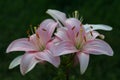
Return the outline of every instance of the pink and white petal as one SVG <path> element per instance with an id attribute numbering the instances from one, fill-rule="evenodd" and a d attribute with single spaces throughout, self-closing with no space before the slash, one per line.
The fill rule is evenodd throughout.
<path id="1" fill-rule="evenodd" d="M 99 39 L 95 39 L 95 40 L 88 41 L 84 46 L 83 49 L 84 54 L 85 53 L 99 55 L 104 54 L 109 56 L 113 56 L 113 51 L 111 47 L 110 48 L 109 44 L 106 43 L 106 42 Z"/>
<path id="2" fill-rule="evenodd" d="M 54 56 L 58 56 L 68 54 L 74 53 L 80 51 L 78 50 L 77 50 L 73 43 L 70 41 L 60 41 L 60 42 L 53 44 L 55 43 L 49 43 L 47 46 L 48 49 L 52 51 Z"/>
<path id="3" fill-rule="evenodd" d="M 28 42 L 28 38 L 20 38 L 22 39 L 18 39 L 12 42 L 8 47 L 6 51 L 6 53 L 8 53 L 14 51 L 36 51 L 36 49 L 33 44 L 29 41 Z"/>
<path id="4" fill-rule="evenodd" d="M 67 30 L 63 28 L 59 28 L 56 34 L 55 32 L 55 35 L 61 40 L 68 40 L 66 41 L 70 40 L 67 33 Z"/>
<path id="5" fill-rule="evenodd" d="M 9 69 L 11 69 L 17 66 L 21 63 L 21 60 L 22 56 L 20 56 L 16 57 L 11 63 L 10 62 Z"/>
<path id="6" fill-rule="evenodd" d="M 65 21 L 65 26 L 69 29 L 76 31 L 74 32 L 79 32 L 82 27 L 81 25 L 80 27 L 81 23 L 78 19 L 74 18 L 70 18 Z M 74 28 L 73 29 L 73 27 L 74 27 Z"/>
<path id="7" fill-rule="evenodd" d="M 53 56 L 51 52 L 52 51 L 46 50 L 42 51 L 44 52 L 39 52 L 36 57 L 39 61 L 40 58 L 40 60 L 47 61 L 56 67 L 58 67 L 60 64 L 60 58 L 58 57 Z"/>
<path id="8" fill-rule="evenodd" d="M 20 70 L 22 74 L 23 75 L 24 75 L 35 67 L 35 66 L 39 61 L 38 62 L 35 58 L 35 54 L 29 53 L 25 53 L 22 58 L 20 66 Z"/>
<path id="9" fill-rule="evenodd" d="M 94 25 L 96 24 L 87 24 L 83 25 L 83 26 L 86 32 L 88 32 L 92 30 L 92 31 L 95 30 L 103 30 L 108 31 L 112 30 L 112 27 L 108 26 L 109 25 L 100 24 Z M 92 27 L 92 28 L 91 29 L 91 27 Z"/>
<path id="10" fill-rule="evenodd" d="M 84 53 L 77 53 L 78 58 L 80 63 L 80 71 L 82 75 L 86 70 L 88 66 L 89 60 L 89 55 Z"/>
<path id="11" fill-rule="evenodd" d="M 47 19 L 42 22 L 37 30 L 37 32 L 42 40 L 42 41 L 46 42 L 45 43 L 51 39 L 51 35 L 52 36 L 54 31 L 58 24 L 58 23 L 54 21 L 51 19 Z"/>
<path id="12" fill-rule="evenodd" d="M 45 12 L 47 13 L 51 16 L 57 21 L 59 22 L 60 20 L 64 25 L 64 21 L 66 20 L 66 14 L 57 10 L 49 9 Z"/>

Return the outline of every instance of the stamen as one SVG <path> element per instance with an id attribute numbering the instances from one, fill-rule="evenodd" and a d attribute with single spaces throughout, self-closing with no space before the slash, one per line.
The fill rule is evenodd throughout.
<path id="1" fill-rule="evenodd" d="M 28 29 L 26 32 L 28 36 L 28 41 L 30 41 L 30 31 Z"/>
<path id="2" fill-rule="evenodd" d="M 35 25 L 34 29 L 35 34 L 36 33 L 37 27 Z"/>
<path id="3" fill-rule="evenodd" d="M 106 38 L 105 37 L 105 36 L 101 34 L 98 36 L 102 39 Z"/>
<path id="4" fill-rule="evenodd" d="M 77 10 L 73 12 L 73 17 L 77 18 L 78 20 L 79 16 L 79 12 Z"/>
<path id="5" fill-rule="evenodd" d="M 78 37 L 79 33 L 80 32 L 77 32 L 76 37 Z"/>
<path id="6" fill-rule="evenodd" d="M 73 26 L 72 29 L 73 31 L 75 28 L 75 26 Z"/>
<path id="7" fill-rule="evenodd" d="M 33 27 L 32 29 L 32 25 L 30 25 L 30 27 L 32 34 L 34 34 Z"/>
<path id="8" fill-rule="evenodd" d="M 92 31 L 91 30 L 90 33 L 92 37 L 93 35 Z"/>
<path id="9" fill-rule="evenodd" d="M 85 35 L 84 37 L 85 43 L 87 41 Z"/>
<path id="10" fill-rule="evenodd" d="M 81 24 L 82 23 L 84 19 L 83 18 L 82 16 L 80 19 Z"/>
<path id="11" fill-rule="evenodd" d="M 93 36 L 92 30 L 90 32 L 91 36 Z M 93 29 L 93 28 L 94 27 L 90 26 L 91 29 Z"/>
<path id="12" fill-rule="evenodd" d="M 90 26 L 91 29 L 94 29 L 92 28 L 94 27 Z"/>
<path id="13" fill-rule="evenodd" d="M 43 28 L 42 30 L 44 31 L 48 31 L 47 30 Z"/>
<path id="14" fill-rule="evenodd" d="M 41 38 L 40 37 L 38 33 L 37 31 L 36 34 L 37 38 Z"/>
<path id="15" fill-rule="evenodd" d="M 79 12 L 77 11 L 75 11 L 75 18 L 79 18 Z"/>

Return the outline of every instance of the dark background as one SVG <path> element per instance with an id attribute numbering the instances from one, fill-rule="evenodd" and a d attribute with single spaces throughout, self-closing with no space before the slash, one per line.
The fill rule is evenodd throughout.
<path id="1" fill-rule="evenodd" d="M 80 16 L 83 16 L 84 20 L 83 23 L 100 24 L 105 24 L 109 25 L 113 27 L 113 30 L 109 32 L 103 31 L 99 31 L 101 32 L 106 36 L 105 41 L 107 41 L 112 47 L 114 51 L 114 55 L 115 56 L 111 57 L 105 55 L 97 56 L 91 55 L 90 62 L 90 63 L 87 70 L 84 75 L 80 75 L 79 68 L 79 64 L 78 66 L 73 68 L 71 71 L 70 76 L 71 74 L 71 79 L 69 80 L 119 80 L 120 78 L 120 52 L 119 48 L 120 42 L 120 15 L 120 0 L 0 0 L 0 80 L 53 80 L 53 77 L 57 76 L 60 73 L 58 73 L 56 68 L 49 64 L 41 65 L 37 65 L 34 69 L 24 76 L 21 75 L 19 71 L 19 67 L 17 67 L 11 70 L 7 70 L 10 63 L 13 59 L 19 55 L 23 54 L 25 52 L 13 52 L 9 54 L 5 54 L 6 49 L 10 43 L 11 42 L 16 39 L 24 37 L 27 37 L 26 31 L 29 29 L 29 25 L 32 24 L 32 25 L 36 25 L 40 24 L 40 22 L 46 18 L 52 18 L 45 13 L 47 9 L 56 9 L 64 12 L 68 14 L 71 14 L 74 10 L 78 10 L 80 12 Z"/>

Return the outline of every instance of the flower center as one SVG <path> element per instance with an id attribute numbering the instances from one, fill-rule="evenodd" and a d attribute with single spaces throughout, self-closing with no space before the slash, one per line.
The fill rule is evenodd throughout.
<path id="1" fill-rule="evenodd" d="M 35 38 L 32 40 L 30 40 L 30 37 L 33 37 L 31 36 L 30 35 L 30 31 L 29 30 L 27 31 L 28 37 L 28 41 L 32 41 L 36 47 L 39 51 L 43 51 L 45 49 L 45 45 L 41 38 L 40 37 L 40 36 L 37 31 L 37 27 L 34 27 L 34 30 L 30 24 L 30 29 L 32 34 L 34 35 L 35 33 L 35 36 L 33 36 Z M 46 31 L 46 29 L 43 29 L 41 30 Z"/>
<path id="2" fill-rule="evenodd" d="M 86 42 L 86 37 L 84 33 L 84 30 L 81 26 L 83 25 L 80 24 L 80 29 L 77 33 L 76 31 L 74 35 L 75 35 L 75 45 L 78 50 L 80 50 L 85 42 Z M 72 30 L 76 29 L 74 28 L 76 27 L 72 27 Z"/>

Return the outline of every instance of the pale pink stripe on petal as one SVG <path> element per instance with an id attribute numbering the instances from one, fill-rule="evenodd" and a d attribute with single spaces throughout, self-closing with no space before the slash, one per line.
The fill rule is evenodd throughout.
<path id="1" fill-rule="evenodd" d="M 39 59 L 45 61 L 47 61 L 56 67 L 58 67 L 60 63 L 60 58 L 58 57 L 53 56 L 51 52 L 52 51 L 46 50 L 42 51 L 44 52 L 38 52 L 37 57 L 36 55 L 37 59 Z"/>
<path id="2" fill-rule="evenodd" d="M 33 69 L 38 62 L 35 58 L 35 56 L 36 52 L 35 54 L 29 53 L 25 53 L 22 58 L 20 66 L 20 70 L 22 74 L 23 75 L 24 75 L 28 72 Z"/>
<path id="3" fill-rule="evenodd" d="M 36 49 L 33 44 L 29 41 L 28 40 L 27 38 L 20 38 L 22 39 L 18 39 L 12 42 L 8 47 L 6 51 L 6 53 L 8 53 L 14 51 L 36 51 Z"/>
<path id="4" fill-rule="evenodd" d="M 84 47 L 83 48 L 83 52 L 90 54 L 101 55 L 99 54 L 104 54 L 109 56 L 113 56 L 113 51 L 111 47 L 105 42 L 99 39 L 95 39 L 97 40 L 88 41 Z"/>
<path id="5" fill-rule="evenodd" d="M 77 53 L 78 58 L 80 63 L 80 71 L 82 75 L 86 70 L 88 66 L 89 60 L 89 55 L 84 53 Z"/>

